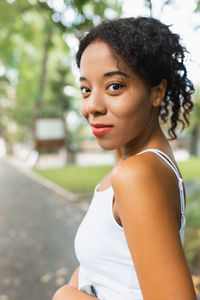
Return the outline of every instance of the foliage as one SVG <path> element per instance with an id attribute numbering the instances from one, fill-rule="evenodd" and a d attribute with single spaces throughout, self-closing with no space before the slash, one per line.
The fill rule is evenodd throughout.
<path id="1" fill-rule="evenodd" d="M 199 156 L 200 154 L 199 146 L 200 140 L 200 86 L 198 86 L 195 88 L 194 101 L 194 107 L 191 113 L 190 120 L 190 125 L 187 131 L 190 135 L 191 144 L 190 145 L 190 151 L 192 155 L 196 155 Z"/>
<path id="2" fill-rule="evenodd" d="M 197 0 L 196 9 L 195 7 L 195 12 L 199 12 L 200 10 L 200 0 Z"/>
<path id="3" fill-rule="evenodd" d="M 195 95 L 195 99 L 194 103 L 195 101 L 195 106 L 194 111 L 195 109 L 195 121 L 199 123 L 200 121 L 200 86 L 197 86 L 196 88 Z"/>
<path id="4" fill-rule="evenodd" d="M 180 169 L 183 179 L 187 181 L 190 180 L 192 180 L 196 178 L 200 178 L 200 158 L 198 157 L 193 157 L 189 159 L 189 160 L 181 162 L 178 162 L 178 165 Z"/>
<path id="5" fill-rule="evenodd" d="M 16 123 L 16 128 L 23 126 L 28 132 L 32 124 L 33 116 L 37 114 L 41 115 L 64 114 L 71 106 L 72 97 L 64 95 L 63 89 L 67 85 L 74 85 L 74 80 L 71 69 L 71 63 L 70 48 L 67 43 L 67 36 L 70 34 L 78 35 L 82 29 L 87 26 L 91 26 L 105 17 L 107 10 L 110 10 L 118 16 L 121 11 L 121 4 L 116 0 L 99 1 L 81 0 L 59 1 L 63 5 L 58 6 L 58 1 L 35 0 L 18 0 L 12 1 L 0 0 L 0 69 L 5 68 L 3 76 L 0 75 L 0 114 L 5 113 L 8 117 L 5 121 L 1 120 L 0 128 L 8 128 L 11 121 Z M 5 107 L 4 103 L 5 97 L 10 104 Z M 5 130 L 4 135 L 8 134 L 9 130 Z"/>
<path id="6" fill-rule="evenodd" d="M 186 227 L 185 232 L 184 247 L 188 261 L 193 265 L 195 266 L 196 265 L 200 266 L 200 256 L 198 256 L 198 255 L 200 248 L 200 200 L 200 196 L 198 192 L 197 194 L 196 194 L 189 198 L 187 198 L 186 213 Z"/>

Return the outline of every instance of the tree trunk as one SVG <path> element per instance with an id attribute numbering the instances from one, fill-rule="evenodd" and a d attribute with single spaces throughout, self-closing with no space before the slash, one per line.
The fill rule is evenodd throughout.
<path id="1" fill-rule="evenodd" d="M 44 92 L 46 81 L 47 69 L 48 57 L 49 51 L 51 44 L 52 29 L 49 25 L 48 27 L 44 32 L 45 38 L 46 36 L 44 43 L 43 54 L 42 63 L 40 81 L 40 85 L 37 102 L 36 101 L 35 111 L 37 117 L 38 113 L 39 112 L 42 105 L 43 100 Z"/>
<path id="2" fill-rule="evenodd" d="M 67 153 L 67 157 L 66 164 L 75 164 L 76 158 L 76 152 L 71 149 L 68 138 L 68 132 L 66 123 L 65 112 L 64 114 L 63 112 L 62 117 L 64 121 L 65 138 L 65 148 Z"/>
<path id="3" fill-rule="evenodd" d="M 192 155 L 196 156 L 200 155 L 199 151 L 198 147 L 199 149 L 200 133 L 200 128 L 199 124 L 196 124 L 192 133 L 191 136 L 190 151 Z"/>

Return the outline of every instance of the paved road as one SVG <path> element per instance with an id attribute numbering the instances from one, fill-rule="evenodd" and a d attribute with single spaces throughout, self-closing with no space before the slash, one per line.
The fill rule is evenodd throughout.
<path id="1" fill-rule="evenodd" d="M 4 161 L 0 161 L 0 248 L 0 300 L 50 300 L 55 290 L 69 280 L 72 273 L 78 264 L 74 251 L 74 239 L 76 231 L 84 215 L 87 208 L 87 202 L 73 203 L 68 202 L 26 176 L 13 166 Z"/>

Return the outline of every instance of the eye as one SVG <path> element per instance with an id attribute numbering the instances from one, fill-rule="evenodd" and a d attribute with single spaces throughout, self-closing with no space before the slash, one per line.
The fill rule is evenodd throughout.
<path id="1" fill-rule="evenodd" d="M 80 88 L 82 93 L 82 94 L 86 94 L 91 91 L 90 90 L 90 89 L 86 87 L 85 88 L 84 86 Z"/>
<path id="2" fill-rule="evenodd" d="M 113 91 L 117 91 L 125 86 L 125 85 L 117 83 L 112 83 L 114 84 L 109 85 L 108 89 L 113 92 Z"/>

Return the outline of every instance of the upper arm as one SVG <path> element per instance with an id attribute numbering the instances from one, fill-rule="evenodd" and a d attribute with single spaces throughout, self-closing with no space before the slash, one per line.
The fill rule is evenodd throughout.
<path id="1" fill-rule="evenodd" d="M 169 187 L 160 174 L 147 164 L 134 164 L 133 168 L 128 167 L 127 163 L 125 162 L 117 167 L 112 175 L 112 183 L 115 194 L 115 199 L 119 216 L 123 226 L 128 246 L 134 263 L 144 300 L 192 300 L 196 299 L 193 285 L 191 277 L 180 239 L 176 213 L 174 208 L 172 192 Z"/>

